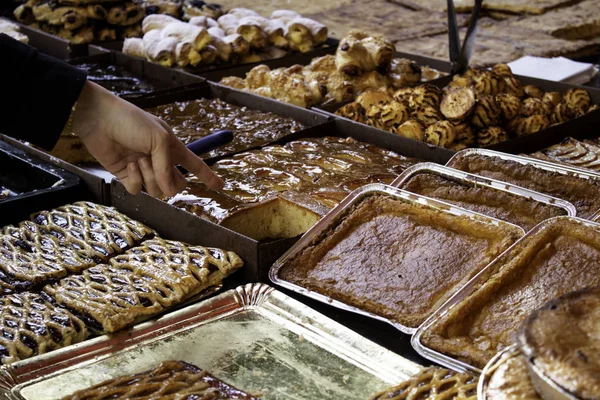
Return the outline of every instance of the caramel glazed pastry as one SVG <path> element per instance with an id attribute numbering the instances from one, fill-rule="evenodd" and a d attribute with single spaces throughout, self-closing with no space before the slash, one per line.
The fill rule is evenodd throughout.
<path id="1" fill-rule="evenodd" d="M 370 400 L 477 400 L 477 377 L 469 373 L 460 373 L 437 367 L 430 367 L 424 369 L 406 381 L 396 386 L 384 390 L 372 396 Z"/>
<path id="2" fill-rule="evenodd" d="M 593 111 L 598 106 L 592 106 L 589 94 L 583 89 L 578 88 L 570 89 L 562 95 L 557 92 L 544 92 L 533 85 L 522 86 L 506 64 L 498 64 L 490 70 L 469 70 L 463 75 L 456 75 L 448 86 L 441 90 L 431 85 L 422 85 L 412 89 L 406 88 L 390 93 L 368 92 L 338 110 L 335 114 L 416 140 L 458 151 L 470 147 L 487 147 L 507 140 L 512 137 L 529 135 Z"/>
<path id="3" fill-rule="evenodd" d="M 600 399 L 600 285 L 567 294 L 551 301 L 531 314 L 522 325 L 519 336 L 523 352 L 528 359 L 547 377 L 563 389 L 578 399 Z"/>
<path id="4" fill-rule="evenodd" d="M 579 221 L 560 216 L 545 223 L 544 228 L 521 240 L 517 246 L 504 256 L 486 273 L 477 289 L 451 308 L 423 334 L 422 341 L 425 346 L 449 356 L 481 368 L 499 351 L 515 342 L 518 327 L 528 315 L 546 302 L 571 291 L 600 284 L 600 231 Z M 578 323 L 552 324 L 555 338 L 563 329 L 577 331 Z M 563 344 L 566 350 L 569 346 L 566 340 Z M 560 330 L 556 331 L 556 326 L 561 326 Z M 574 333 L 570 338 L 576 340 Z"/>
<path id="5" fill-rule="evenodd" d="M 351 138 L 324 137 L 304 139 L 281 145 L 275 145 L 235 155 L 217 162 L 211 166 L 212 170 L 225 181 L 225 188 L 219 193 L 211 191 L 194 176 L 187 175 L 188 187 L 182 192 L 167 200 L 169 203 L 257 240 L 295 237 L 307 231 L 325 214 L 347 196 L 351 191 L 368 183 L 390 183 L 403 171 L 417 161 Z"/>
<path id="6" fill-rule="evenodd" d="M 168 104 L 145 110 L 165 121 L 172 129 L 176 136 L 186 144 L 219 130 L 230 130 L 234 132 L 234 139 L 230 144 L 223 146 L 202 156 L 208 158 L 230 154 L 267 144 L 275 141 L 288 134 L 304 129 L 304 125 L 292 119 L 278 116 L 273 114 L 230 104 L 217 99 L 202 99 Z"/>
<path id="7" fill-rule="evenodd" d="M 315 239 L 303 250 L 283 265 L 279 275 L 285 280 L 411 328 L 416 328 L 424 321 L 460 287 L 523 235 L 522 229 L 508 224 L 494 225 L 490 223 L 451 214 L 383 195 L 372 195 L 359 202 Z"/>
<path id="8" fill-rule="evenodd" d="M 302 107 L 309 107 L 321 104 L 346 102 L 353 99 L 360 94 L 369 90 L 392 90 L 414 85 L 420 82 L 437 78 L 440 72 L 424 67 L 420 67 L 410 60 L 404 59 L 393 59 L 394 48 L 392 43 L 378 37 L 373 37 L 358 31 L 353 31 L 341 40 L 335 55 L 328 55 L 313 59 L 308 66 L 297 65 L 271 70 L 267 65 L 259 65 L 248 72 L 245 78 L 235 77 L 224 77 L 220 83 L 225 85 L 282 101 Z"/>
<path id="9" fill-rule="evenodd" d="M 164 361 L 152 370 L 111 379 L 63 398 L 62 400 L 97 400 L 109 399 L 179 400 L 209 399 L 220 400 L 258 400 L 258 398 L 233 387 L 194 365 L 181 361 Z"/>

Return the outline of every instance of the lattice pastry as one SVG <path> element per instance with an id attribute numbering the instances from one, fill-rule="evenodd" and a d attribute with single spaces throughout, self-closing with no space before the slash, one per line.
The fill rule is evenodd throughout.
<path id="1" fill-rule="evenodd" d="M 38 224 L 48 227 L 53 235 L 62 240 L 69 241 L 76 240 L 84 244 L 84 250 L 87 255 L 103 262 L 114 255 L 119 254 L 129 248 L 137 245 L 146 239 L 155 235 L 154 231 L 142 224 L 120 213 L 116 209 L 89 202 L 78 202 L 73 204 L 60 207 L 51 211 L 43 211 L 32 216 L 32 220 Z"/>
<path id="2" fill-rule="evenodd" d="M 108 380 L 87 389 L 82 390 L 63 398 L 63 400 L 75 400 L 130 399 L 159 400 L 199 399 L 229 400 L 227 399 L 256 400 L 257 398 L 241 391 L 223 382 L 206 371 L 182 361 L 165 361 L 152 370 L 136 374 L 128 375 Z"/>
<path id="3" fill-rule="evenodd" d="M 28 221 L 23 223 L 19 227 L 11 226 L 5 227 L 0 238 L 0 289 L 3 294 L 17 291 L 28 290 L 48 281 L 59 279 L 70 273 L 76 273 L 95 264 L 94 260 L 81 251 L 84 245 L 82 241 L 76 240 L 68 241 L 60 241 L 53 236 L 46 227 Z"/>
<path id="4" fill-rule="evenodd" d="M 459 373 L 441 368 L 431 367 L 423 370 L 406 381 L 397 386 L 387 389 L 372 396 L 370 400 L 468 400 L 477 400 L 477 378 L 469 373 Z"/>
<path id="5" fill-rule="evenodd" d="M 100 332 L 114 332 L 160 312 L 169 307 L 179 304 L 206 289 L 220 283 L 222 279 L 243 265 L 241 259 L 234 253 L 218 249 L 199 246 L 190 246 L 183 243 L 155 238 L 112 259 L 109 263 L 87 269 L 80 275 L 67 277 L 52 285 L 44 287 L 44 292 L 60 305 L 66 307 L 85 321 L 92 330 Z"/>
<path id="6" fill-rule="evenodd" d="M 88 332 L 83 322 L 66 310 L 54 306 L 43 299 L 40 295 L 31 293 L 19 293 L 0 297 L 0 358 L 3 364 L 7 364 L 52 351 L 84 340 L 88 337 Z"/>

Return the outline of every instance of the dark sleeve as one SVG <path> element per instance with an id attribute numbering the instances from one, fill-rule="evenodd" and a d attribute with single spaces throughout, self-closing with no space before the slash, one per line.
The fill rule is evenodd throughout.
<path id="1" fill-rule="evenodd" d="M 40 53 L 35 49 L 19 42 L 3 34 L 0 34 L 0 53 L 2 60 L 0 64 L 0 86 L 2 94 L 2 105 L 0 105 L 0 132 L 32 143 L 49 150 L 54 146 L 69 117 L 72 107 L 78 98 L 86 79 L 86 73 L 72 66 Z"/>

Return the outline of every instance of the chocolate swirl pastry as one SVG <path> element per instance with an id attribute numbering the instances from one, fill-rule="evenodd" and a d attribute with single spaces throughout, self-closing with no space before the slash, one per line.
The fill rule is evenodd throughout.
<path id="1" fill-rule="evenodd" d="M 505 82 L 504 78 L 491 71 L 478 71 L 480 72 L 473 76 L 474 88 L 476 94 L 478 98 L 481 98 L 489 96 L 493 96 L 504 92 L 505 88 Z"/>
<path id="2" fill-rule="evenodd" d="M 414 140 L 423 141 L 425 138 L 425 128 L 417 121 L 413 120 L 409 120 L 394 128 L 393 132 L 401 136 L 409 138 Z"/>
<path id="3" fill-rule="evenodd" d="M 549 104 L 537 98 L 526 98 L 521 104 L 520 115 L 524 117 L 529 117 L 535 115 L 541 115 L 550 116 L 552 110 Z"/>
<path id="4" fill-rule="evenodd" d="M 511 69 L 507 64 L 497 64 L 492 67 L 492 72 L 499 76 L 503 78 L 512 78 L 514 77 Z"/>
<path id="5" fill-rule="evenodd" d="M 88 332 L 83 322 L 68 311 L 45 301 L 40 295 L 32 293 L 9 294 L 0 298 L 0 357 L 2 364 L 8 364 L 42 354 L 83 341 L 87 338 Z"/>
<path id="6" fill-rule="evenodd" d="M 103 66 L 96 64 L 77 64 L 76 67 L 84 71 L 88 74 L 88 80 L 94 82 L 115 94 L 122 97 L 124 96 L 129 97 L 139 96 L 153 92 L 159 89 L 153 83 L 147 80 L 137 77 L 120 66 L 112 65 Z"/>
<path id="7" fill-rule="evenodd" d="M 573 118 L 574 114 L 567 104 L 563 102 L 561 102 L 555 106 L 552 113 L 550 117 L 550 121 L 554 124 L 558 124 L 563 123 Z"/>
<path id="8" fill-rule="evenodd" d="M 469 124 L 465 122 L 460 122 L 458 123 L 454 123 L 456 134 L 455 142 L 458 144 L 463 144 L 467 147 L 474 145 L 476 142 L 476 136 L 473 130 Z"/>
<path id="9" fill-rule="evenodd" d="M 434 108 L 439 109 L 440 104 L 442 96 L 442 92 L 438 87 L 428 84 L 423 84 L 413 89 L 410 95 L 409 100 L 409 105 L 412 110 L 417 109 L 423 107 L 430 107 Z"/>
<path id="10" fill-rule="evenodd" d="M 591 104 L 591 99 L 588 93 L 584 89 L 578 88 L 568 89 L 563 98 L 563 101 L 575 116 L 580 116 L 586 113 Z"/>
<path id="11" fill-rule="evenodd" d="M 527 85 L 523 87 L 523 88 L 527 96 L 530 97 L 541 99 L 543 98 L 544 93 L 541 89 L 536 86 L 532 85 Z"/>
<path id="12" fill-rule="evenodd" d="M 196 100 L 172 103 L 146 110 L 152 114 L 164 120 L 172 129 L 176 136 L 186 144 L 219 130 L 230 130 L 234 132 L 234 138 L 232 142 L 202 156 L 208 158 L 220 156 L 263 145 L 275 141 L 288 134 L 304 129 L 304 125 L 292 119 L 278 116 L 273 114 L 230 104 L 217 99 L 201 99 Z"/>
<path id="13" fill-rule="evenodd" d="M 427 106 L 421 107 L 413 111 L 411 116 L 425 127 L 428 127 L 442 120 L 443 118 L 438 108 Z"/>
<path id="14" fill-rule="evenodd" d="M 107 399 L 126 400 L 130 399 L 161 400 L 195 399 L 232 400 L 258 400 L 258 398 L 237 389 L 223 382 L 206 371 L 182 361 L 165 361 L 152 370 L 111 379 L 63 398 L 62 400 L 100 400 Z"/>
<path id="15" fill-rule="evenodd" d="M 477 132 L 477 146 L 480 147 L 490 146 L 508 140 L 508 134 L 503 128 L 495 126 L 496 127 L 491 127 L 485 128 Z"/>
<path id="16" fill-rule="evenodd" d="M 510 122 L 507 127 L 512 132 L 518 136 L 523 136 L 532 134 L 542 130 L 548 128 L 550 124 L 549 118 L 545 115 L 531 115 L 533 116 L 522 118 L 517 118 Z"/>
<path id="17" fill-rule="evenodd" d="M 479 99 L 471 117 L 471 124 L 475 127 L 481 129 L 492 126 L 496 126 L 500 125 L 502 114 L 502 110 L 500 105 L 493 95 Z"/>
<path id="18" fill-rule="evenodd" d="M 506 121 L 510 121 L 519 115 L 521 107 L 521 102 L 519 98 L 513 94 L 507 93 L 497 95 L 496 100 L 500 107 L 501 108 L 502 116 Z"/>
<path id="19" fill-rule="evenodd" d="M 549 105 L 552 110 L 553 108 L 561 102 L 562 98 L 561 94 L 558 92 L 547 92 L 543 94 L 542 100 L 543 102 Z"/>
<path id="20" fill-rule="evenodd" d="M 430 400 L 443 400 L 447 399 L 460 400 L 477 400 L 477 386 L 478 378 L 470 373 L 460 373 L 437 367 L 430 367 L 424 369 L 406 381 L 398 385 L 379 392 L 371 397 L 370 400 L 415 400 L 419 399 Z"/>
<path id="21" fill-rule="evenodd" d="M 512 76 L 508 77 L 504 77 L 505 87 L 505 91 L 506 93 L 511 94 L 519 98 L 523 98 L 525 96 L 525 92 L 522 86 L 516 77 Z"/>
<path id="22" fill-rule="evenodd" d="M 426 130 L 424 140 L 427 143 L 443 147 L 447 146 L 453 142 L 456 136 L 456 132 L 455 127 L 450 121 L 439 121 L 434 124 L 430 125 Z"/>
<path id="23" fill-rule="evenodd" d="M 356 102 L 351 102 L 338 109 L 335 114 L 340 116 L 345 117 L 360 123 L 366 123 L 367 120 L 364 109 L 361 105 Z"/>

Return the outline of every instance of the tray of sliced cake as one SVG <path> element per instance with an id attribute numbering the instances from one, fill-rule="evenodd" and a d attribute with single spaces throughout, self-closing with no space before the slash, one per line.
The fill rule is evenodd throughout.
<path id="1" fill-rule="evenodd" d="M 420 327 L 412 339 L 413 346 L 421 355 L 443 365 L 456 369 L 478 371 L 488 363 L 497 352 L 511 345 L 517 337 L 519 326 L 531 313 L 548 301 L 574 290 L 600 284 L 600 225 L 576 217 L 555 217 L 541 223 L 492 263 L 480 272 Z"/>
<path id="2" fill-rule="evenodd" d="M 158 398 L 162 395 L 181 396 L 210 392 L 209 387 L 224 398 L 253 399 L 288 399 L 342 398 L 362 400 L 379 391 L 402 382 L 421 371 L 422 367 L 385 349 L 304 305 L 264 284 L 248 284 L 169 314 L 157 320 L 139 325 L 131 330 L 60 350 L 39 359 L 12 364 L 2 368 L 2 388 L 15 398 L 44 400 L 101 398 L 110 393 L 112 398 L 125 399 L 142 392 Z"/>
<path id="3" fill-rule="evenodd" d="M 537 192 L 503 182 L 432 163 L 420 163 L 405 170 L 391 185 L 417 194 L 441 200 L 463 208 L 515 224 L 528 231 L 540 222 L 546 219 L 561 215 L 576 216 L 576 209 L 572 204 L 566 201 Z"/>
<path id="4" fill-rule="evenodd" d="M 269 278 L 278 285 L 333 306 L 391 323 L 404 333 L 411 333 L 466 282 L 490 263 L 524 234 L 523 230 L 515 225 L 382 184 L 373 184 L 357 189 L 306 234 L 274 264 L 269 273 Z"/>

